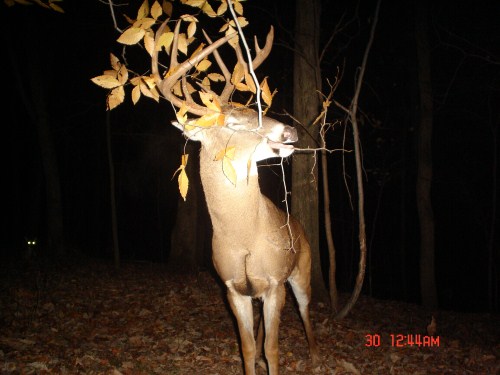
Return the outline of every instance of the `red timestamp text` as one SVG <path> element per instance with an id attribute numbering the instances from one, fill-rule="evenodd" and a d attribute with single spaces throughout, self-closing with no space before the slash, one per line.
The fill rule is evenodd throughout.
<path id="1" fill-rule="evenodd" d="M 389 342 L 392 347 L 406 347 L 410 346 L 423 347 L 440 347 L 440 336 L 432 336 L 417 334 L 389 334 Z M 382 345 L 382 338 L 380 334 L 366 334 L 365 337 L 365 347 L 378 347 Z"/>

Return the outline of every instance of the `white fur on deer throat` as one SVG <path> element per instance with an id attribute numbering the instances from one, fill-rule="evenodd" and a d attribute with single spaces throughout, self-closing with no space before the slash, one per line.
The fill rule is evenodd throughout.
<path id="1" fill-rule="evenodd" d="M 287 157 L 293 153 L 294 147 L 291 145 L 284 144 L 280 142 L 276 142 L 266 138 L 262 138 L 264 139 L 255 147 L 255 151 L 250 155 L 250 161 L 236 157 L 234 159 L 236 160 L 231 160 L 231 164 L 236 172 L 236 180 L 237 184 L 241 182 L 246 182 L 247 178 L 253 176 L 257 176 L 258 172 L 257 161 L 263 160 L 272 157 L 279 157 L 283 158 Z M 226 184 L 233 185 L 228 178 L 226 180 Z M 234 152 L 238 153 L 238 148 L 236 147 Z"/>

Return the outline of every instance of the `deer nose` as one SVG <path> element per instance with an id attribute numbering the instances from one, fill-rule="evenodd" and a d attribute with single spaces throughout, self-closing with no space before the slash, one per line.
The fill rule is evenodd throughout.
<path id="1" fill-rule="evenodd" d="M 283 143 L 292 143 L 298 141 L 298 139 L 297 130 L 291 126 L 285 125 L 283 131 L 282 135 L 283 139 Z"/>

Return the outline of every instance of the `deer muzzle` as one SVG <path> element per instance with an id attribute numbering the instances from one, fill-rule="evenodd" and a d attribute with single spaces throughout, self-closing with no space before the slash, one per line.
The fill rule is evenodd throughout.
<path id="1" fill-rule="evenodd" d="M 282 135 L 283 139 L 282 143 L 293 143 L 297 141 L 298 141 L 298 137 L 297 130 L 291 126 L 285 125 L 283 131 Z"/>
<path id="2" fill-rule="evenodd" d="M 280 138 L 275 140 L 268 138 L 267 142 L 268 146 L 272 148 L 277 155 L 275 156 L 286 157 L 292 154 L 294 150 L 294 146 L 291 144 L 298 140 L 297 130 L 291 126 L 285 125 L 280 134 L 277 138 Z"/>

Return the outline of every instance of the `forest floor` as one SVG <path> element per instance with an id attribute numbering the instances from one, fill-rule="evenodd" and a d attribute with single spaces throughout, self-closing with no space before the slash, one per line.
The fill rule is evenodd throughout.
<path id="1" fill-rule="evenodd" d="M 86 261 L 79 264 L 21 268 L 6 264 L 0 265 L 0 374 L 217 374 L 243 374 L 235 325 L 219 283 L 208 272 L 188 277 L 168 273 L 164 266 L 145 263 L 124 264 L 119 271 L 104 262 Z M 280 361 L 282 374 L 496 374 L 500 371 L 500 316 L 490 314 L 471 314 L 442 311 L 431 313 L 416 305 L 361 297 L 350 314 L 341 321 L 333 320 L 327 305 L 312 303 L 311 314 L 322 359 L 320 367 L 312 367 L 302 326 L 291 292 L 289 291 L 280 326 Z M 258 362 L 257 374 L 266 374 L 264 362 Z M 399 335 L 408 335 L 404 340 L 399 340 Z M 435 321 L 428 330 L 433 315 Z M 409 345 L 397 346 L 398 341 Z"/>

